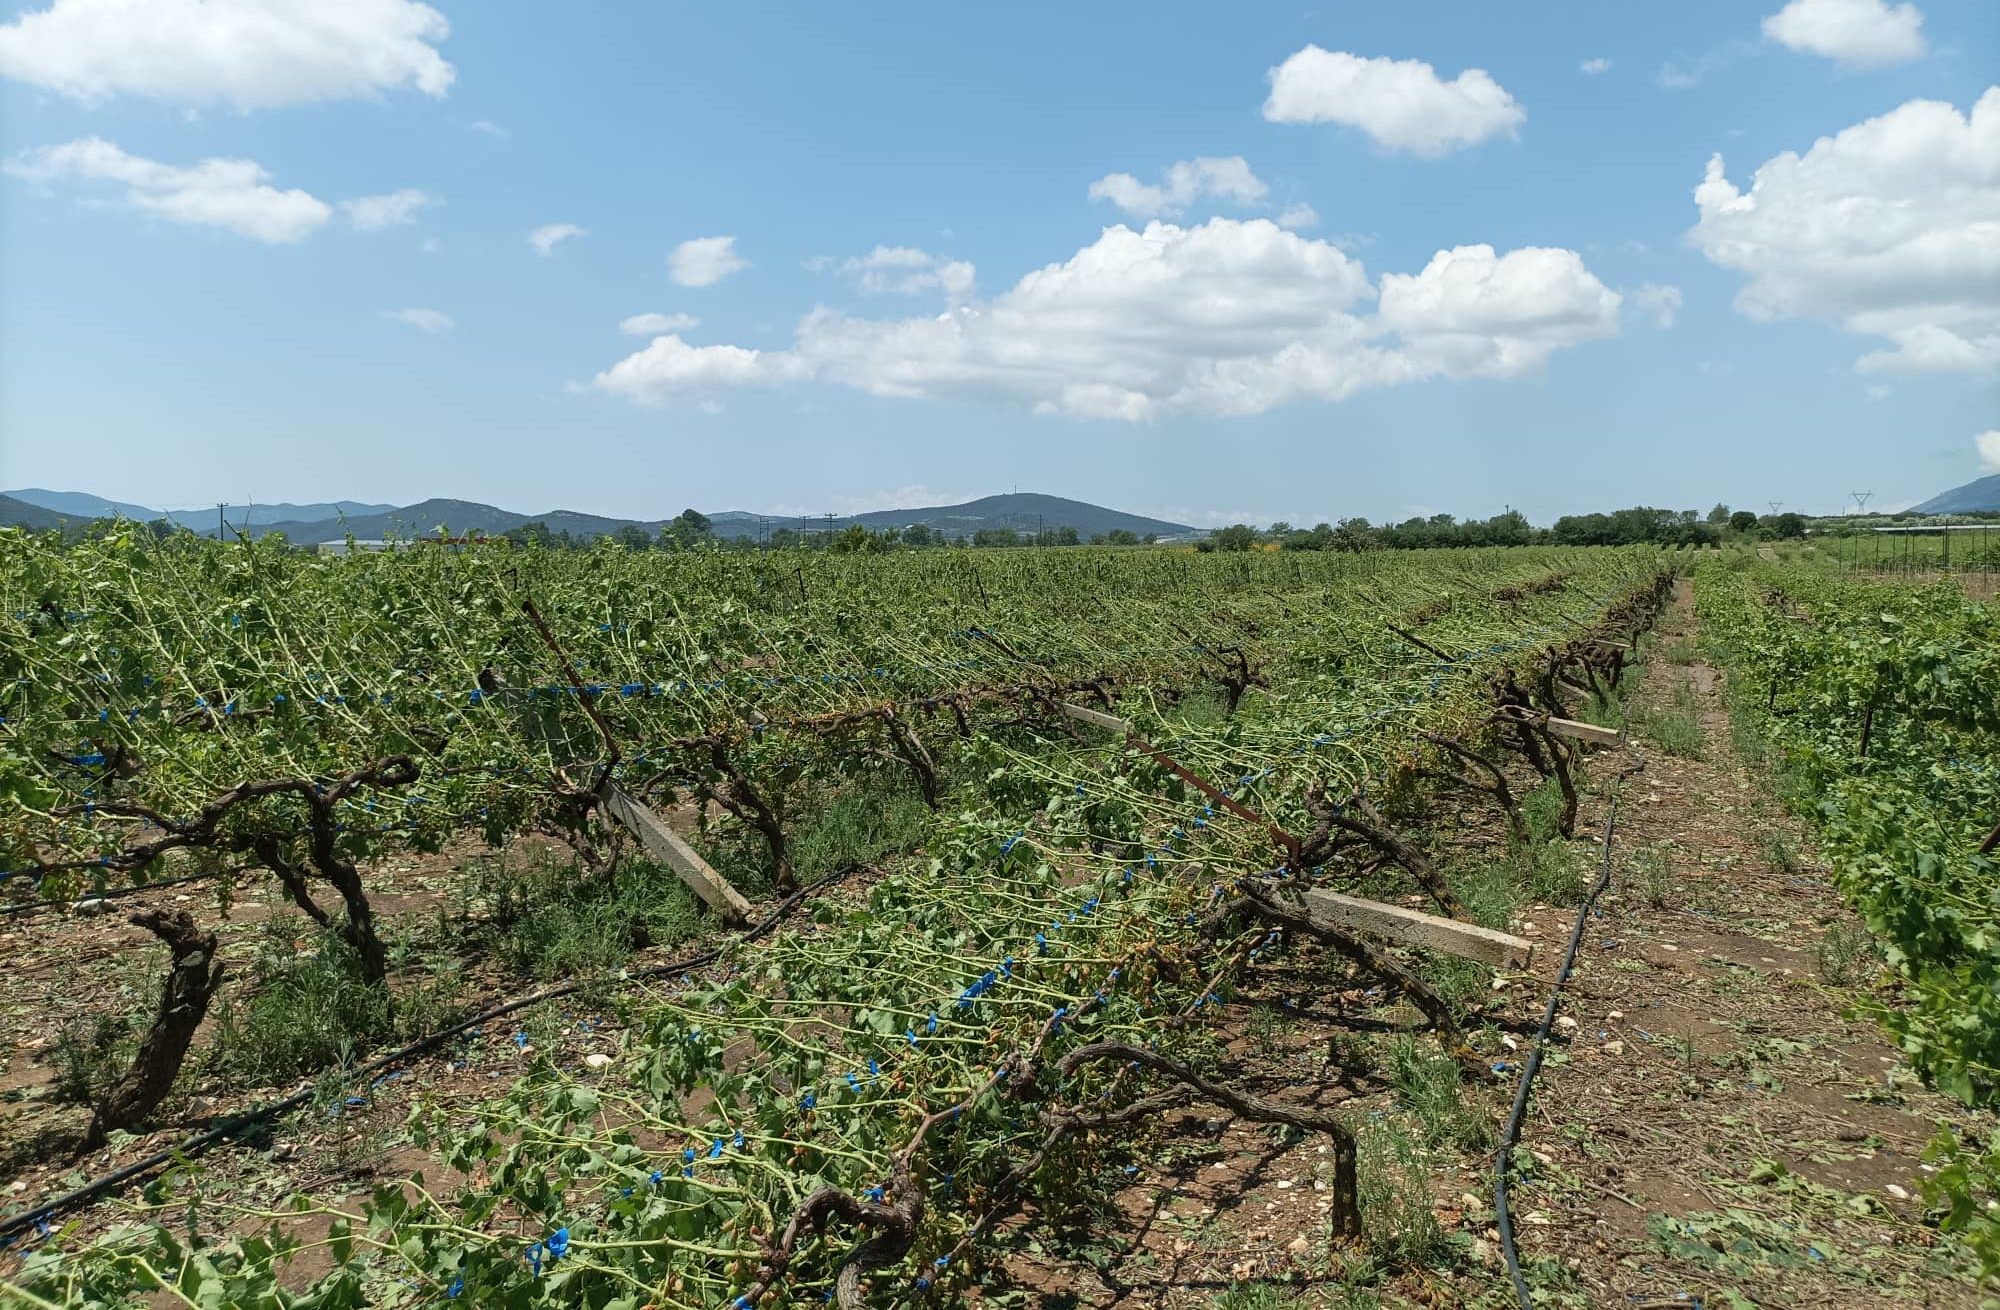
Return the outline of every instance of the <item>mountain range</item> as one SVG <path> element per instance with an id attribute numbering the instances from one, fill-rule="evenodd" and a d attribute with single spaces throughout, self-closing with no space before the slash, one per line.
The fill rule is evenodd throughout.
<path id="1" fill-rule="evenodd" d="M 54 513 L 66 521 L 79 522 L 115 517 L 147 522 L 163 519 L 213 536 L 219 508 L 234 527 L 265 526 L 283 523 L 313 523 L 334 519 L 342 515 L 376 514 L 394 510 L 393 505 L 346 501 L 303 504 L 227 505 L 181 510 L 161 510 L 127 502 L 114 501 L 87 493 L 28 488 L 0 493 L 3 497 Z"/>
<path id="2" fill-rule="evenodd" d="M 563 510 L 528 515 L 463 500 L 432 499 L 402 507 L 349 501 L 221 507 L 231 530 L 255 537 L 278 531 L 295 544 L 431 535 L 442 528 L 454 535 L 497 535 L 535 522 L 553 533 L 584 537 L 614 534 L 629 526 L 655 536 L 670 519 L 626 520 Z M 876 531 L 922 524 L 948 537 L 969 536 L 981 530 L 1004 528 L 1027 534 L 1073 528 L 1082 539 L 1122 529 L 1142 538 L 1191 539 L 1203 535 L 1201 529 L 1035 492 L 984 497 L 963 504 L 875 511 L 851 516 L 777 516 L 728 509 L 708 516 L 717 537 L 760 537 L 787 528 L 817 533 L 858 524 Z M 114 516 L 147 522 L 165 519 L 211 537 L 217 534 L 217 510 L 165 511 L 81 493 L 31 488 L 0 493 L 0 526 L 17 525 L 39 530 Z"/>
<path id="3" fill-rule="evenodd" d="M 1981 513 L 2000 513 L 2000 472 L 1954 488 L 1913 507 L 1913 512 L 1923 514 Z"/>

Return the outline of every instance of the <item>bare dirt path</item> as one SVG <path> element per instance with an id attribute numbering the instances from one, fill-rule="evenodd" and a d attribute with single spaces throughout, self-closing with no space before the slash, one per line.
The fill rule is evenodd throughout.
<path id="1" fill-rule="evenodd" d="M 1920 1088 L 1876 1025 L 1851 1009 L 1878 977 L 1880 960 L 1829 881 L 1806 832 L 1735 753 L 1719 674 L 1699 659 L 1699 637 L 1685 584 L 1628 708 L 1648 764 L 1625 785 L 1614 842 L 1614 885 L 1590 925 L 1565 1009 L 1568 1044 L 1544 1072 L 1524 1138 L 1529 1181 L 1515 1193 L 1524 1257 L 1559 1257 L 1581 1280 L 1584 1304 L 1737 1306 L 1974 1305 L 1980 1301 L 1921 1218 L 1920 1153 L 1938 1124 L 1972 1119 L 1960 1106 Z M 1603 823 L 1607 769 L 1598 769 L 1599 793 L 1584 819 Z"/>

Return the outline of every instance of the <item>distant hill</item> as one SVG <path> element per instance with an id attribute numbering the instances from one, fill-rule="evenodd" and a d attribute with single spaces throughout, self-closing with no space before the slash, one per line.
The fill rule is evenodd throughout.
<path id="1" fill-rule="evenodd" d="M 1914 507 L 1912 512 L 1923 514 L 1971 513 L 2000 513 L 2000 474 L 1992 474 L 1947 491 Z"/>
<path id="2" fill-rule="evenodd" d="M 335 519 L 343 514 L 353 517 L 390 512 L 397 507 L 386 503 L 338 501 L 304 504 L 283 503 L 247 505 L 226 505 L 224 511 L 228 522 L 237 528 L 260 527 L 283 522 L 320 523 Z M 167 511 L 163 516 L 176 524 L 183 524 L 197 531 L 212 534 L 216 513 L 213 508 Z"/>
<path id="3" fill-rule="evenodd" d="M 184 510 L 163 510 L 127 502 L 118 502 L 87 493 L 28 488 L 0 493 L 15 500 L 59 514 L 73 523 L 118 516 L 138 521 L 166 520 L 213 536 L 217 513 L 215 506 Z M 227 505 L 222 508 L 228 522 L 238 528 L 288 522 L 321 522 L 345 514 L 352 516 L 384 513 L 396 508 L 389 504 L 345 501 L 303 504 L 280 503 L 249 505 Z"/>
<path id="4" fill-rule="evenodd" d="M 653 537 L 669 519 L 627 520 L 562 510 L 527 515 L 481 503 L 433 498 L 404 508 L 348 501 L 297 505 L 283 503 L 227 509 L 230 527 L 259 537 L 277 531 L 299 546 L 340 541 L 351 535 L 358 540 L 434 535 L 441 526 L 453 535 L 498 535 L 530 523 L 544 523 L 551 532 L 586 538 L 612 534 L 634 525 Z M 1142 538 L 1187 539 L 1202 535 L 1200 529 L 1034 492 L 985 497 L 964 504 L 877 511 L 831 519 L 836 532 L 857 523 L 876 531 L 923 524 L 951 539 L 987 529 L 1011 529 L 1022 534 L 1073 528 L 1082 539 L 1124 528 Z M 138 520 L 168 519 L 209 537 L 217 533 L 214 509 L 164 512 L 81 493 L 34 490 L 0 493 L 0 525 L 19 523 L 39 530 L 119 514 Z M 717 536 L 741 538 L 801 525 L 796 518 L 723 510 L 710 517 Z M 829 525 L 824 516 L 807 516 L 806 527 L 815 533 Z"/>
<path id="5" fill-rule="evenodd" d="M 162 511 L 130 503 L 113 501 L 87 493 L 54 491 L 38 488 L 23 488 L 0 493 L 9 499 L 53 512 L 70 521 L 81 521 L 118 516 L 147 522 L 162 517 Z"/>
<path id="6" fill-rule="evenodd" d="M 343 540 L 350 535 L 360 540 L 433 535 L 443 526 L 452 536 L 471 534 L 498 535 L 529 521 L 531 517 L 475 502 L 435 498 L 405 507 L 393 507 L 339 519 L 277 521 L 253 526 L 252 536 L 281 531 L 292 543 L 303 544 Z M 616 531 L 616 521 L 598 520 L 613 525 L 607 530 Z"/>
<path id="7" fill-rule="evenodd" d="M 949 537 L 969 536 L 981 530 L 1005 528 L 1028 534 L 1071 527 L 1084 539 L 1123 528 L 1142 538 L 1152 535 L 1165 539 L 1200 537 L 1201 529 L 1123 512 L 1075 500 L 1035 493 L 1015 493 L 985 497 L 957 505 L 893 509 L 831 519 L 836 532 L 856 522 L 873 530 L 903 528 L 920 523 Z M 711 516 L 714 531 L 721 536 L 755 536 L 763 529 L 800 528 L 799 519 L 726 510 Z M 822 516 L 807 516 L 806 527 L 812 531 L 824 531 L 829 522 Z"/>
<path id="8" fill-rule="evenodd" d="M 79 521 L 64 514 L 18 499 L 10 494 L 0 493 L 0 527 L 22 527 L 34 531 L 42 531 L 62 527 L 65 523 Z"/>
<path id="9" fill-rule="evenodd" d="M 967 535 L 981 528 L 1011 528 L 1019 532 L 1033 533 L 1038 529 L 1074 528 L 1083 539 L 1122 528 L 1139 536 L 1180 537 L 1201 535 L 1198 529 L 1059 497 L 1035 493 L 1016 493 L 984 497 L 956 506 L 881 511 L 858 516 L 856 520 L 873 529 L 921 523 L 952 536 Z"/>

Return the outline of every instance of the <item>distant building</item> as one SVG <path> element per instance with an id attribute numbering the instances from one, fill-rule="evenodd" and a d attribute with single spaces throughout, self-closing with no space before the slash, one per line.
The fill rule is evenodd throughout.
<path id="1" fill-rule="evenodd" d="M 468 545 L 483 544 L 494 539 L 479 535 L 447 536 L 394 539 L 343 540 L 319 543 L 316 548 L 318 554 L 324 556 L 344 555 L 353 552 L 376 552 L 408 549 L 414 546 L 426 546 L 457 551 Z"/>

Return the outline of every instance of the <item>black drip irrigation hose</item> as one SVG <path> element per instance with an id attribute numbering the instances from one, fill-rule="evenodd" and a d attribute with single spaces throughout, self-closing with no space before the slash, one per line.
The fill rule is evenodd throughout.
<path id="1" fill-rule="evenodd" d="M 1526 1061 L 1509 1116 L 1502 1133 L 1495 1164 L 1495 1197 L 1497 1221 L 1503 1255 L 1521 1310 L 1533 1310 L 1532 1296 L 1519 1262 L 1509 1204 L 1508 1176 L 1513 1148 L 1517 1147 L 1534 1082 L 1553 1023 L 1559 1010 L 1562 991 L 1572 973 L 1579 951 L 1584 931 L 1598 898 L 1610 885 L 1612 852 L 1619 797 L 1625 779 L 1645 769 L 1645 758 L 1641 753 L 1637 763 L 1616 775 L 1603 832 L 1601 865 L 1598 877 L 1588 891 L 1572 929 L 1563 962 L 1549 994 L 1543 1017 Z"/>
<path id="2" fill-rule="evenodd" d="M 90 892 L 83 895 L 0 904 L 0 917 L 9 917 L 52 908 L 67 907 L 80 915 L 92 912 L 82 907 L 135 895 L 221 876 L 218 871 L 197 873 L 179 877 Z"/>
<path id="3" fill-rule="evenodd" d="M 47 1224 L 53 1217 L 118 1189 L 121 1185 L 173 1161 L 191 1158 L 228 1139 L 307 1104 L 316 1092 L 309 1086 L 279 1101 L 250 1109 L 181 1142 L 86 1183 L 35 1208 L 0 1221 L 0 1252 L 10 1248 L 19 1236 Z M 562 984 L 496 1005 L 353 1069 L 349 1082 L 388 1070 L 492 1020 L 543 1002 L 578 993 L 598 980 L 580 980 Z M 727 942 L 687 957 L 625 973 L 622 980 L 633 981 L 693 970 L 716 962 L 731 948 L 748 944 L 768 934 L 808 898 L 842 880 L 863 866 L 851 864 L 791 893 L 764 918 Z"/>

